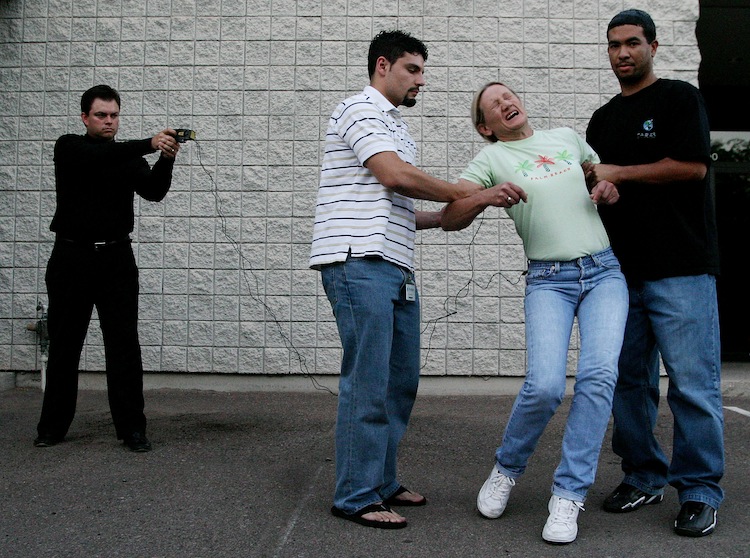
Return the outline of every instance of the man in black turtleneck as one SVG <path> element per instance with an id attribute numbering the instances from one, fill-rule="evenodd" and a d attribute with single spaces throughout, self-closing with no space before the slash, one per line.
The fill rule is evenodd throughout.
<path id="1" fill-rule="evenodd" d="M 50 228 L 57 235 L 45 275 L 49 299 L 48 324 L 50 344 L 45 393 L 35 446 L 49 447 L 63 440 L 73 420 L 77 397 L 79 360 L 94 306 L 97 310 L 104 341 L 109 404 L 117 436 L 132 451 L 147 452 L 152 448 L 145 434 L 142 359 L 137 329 L 139 282 L 130 236 L 134 225 L 133 201 L 135 193 L 149 201 L 161 201 L 170 188 L 174 161 L 179 148 L 173 129 L 167 129 L 148 139 L 122 142 L 114 141 L 119 125 L 120 97 L 117 91 L 106 85 L 98 85 L 86 91 L 81 98 L 81 117 L 86 130 L 84 135 L 65 134 L 57 140 L 54 150 L 57 207 Z M 152 169 L 143 156 L 157 151 L 161 154 Z"/>

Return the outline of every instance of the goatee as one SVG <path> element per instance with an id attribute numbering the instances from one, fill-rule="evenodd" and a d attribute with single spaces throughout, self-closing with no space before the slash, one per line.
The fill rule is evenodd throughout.
<path id="1" fill-rule="evenodd" d="M 416 105 L 416 98 L 405 97 L 401 104 L 407 107 L 412 107 Z"/>

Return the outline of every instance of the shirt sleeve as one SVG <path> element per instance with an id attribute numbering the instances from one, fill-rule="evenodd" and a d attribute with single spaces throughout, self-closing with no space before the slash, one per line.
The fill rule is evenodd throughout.
<path id="1" fill-rule="evenodd" d="M 467 180 L 476 184 L 479 184 L 487 188 L 494 186 L 496 182 L 487 152 L 488 146 L 478 153 L 461 174 L 460 178 Z"/>
<path id="2" fill-rule="evenodd" d="M 704 103 L 699 91 L 694 87 L 685 83 L 680 94 L 669 95 L 670 111 L 670 120 L 668 128 L 669 139 L 665 144 L 667 148 L 666 156 L 675 160 L 690 161 L 699 161 L 710 164 L 710 129 Z"/>
<path id="3" fill-rule="evenodd" d="M 118 142 L 114 141 L 92 141 L 81 135 L 69 134 L 61 136 L 57 141 L 54 150 L 54 163 L 77 166 L 90 165 L 93 160 L 98 164 L 110 165 L 141 157 L 154 152 L 149 139 Z"/>
<path id="4" fill-rule="evenodd" d="M 580 163 L 588 162 L 595 163 L 600 163 L 600 159 L 598 155 L 592 147 L 577 133 L 574 130 L 570 129 L 570 133 L 578 148 L 580 155 Z"/>
<path id="5" fill-rule="evenodd" d="M 359 161 L 363 163 L 376 154 L 389 151 L 398 153 L 398 147 L 384 119 L 383 113 L 372 103 L 368 101 L 359 101 L 345 106 L 336 120 L 336 126 L 337 132 L 344 142 L 346 142 L 355 153 Z"/>
<path id="6" fill-rule="evenodd" d="M 162 200 L 166 195 L 171 187 L 172 173 L 174 165 L 174 159 L 168 159 L 164 157 L 160 157 L 151 169 L 145 159 L 140 158 L 140 162 L 134 170 L 135 175 L 134 179 L 136 186 L 135 190 L 137 194 L 147 200 L 157 202 Z"/>
<path id="7" fill-rule="evenodd" d="M 599 108 L 593 114 L 589 122 L 586 130 L 585 139 L 588 144 L 594 144 L 597 142 L 599 135 L 598 137 Z"/>

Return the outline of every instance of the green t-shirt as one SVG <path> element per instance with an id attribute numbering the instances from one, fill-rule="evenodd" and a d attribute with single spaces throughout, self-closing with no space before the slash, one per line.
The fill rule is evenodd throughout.
<path id="1" fill-rule="evenodd" d="M 609 239 L 600 219 L 596 206 L 590 199 L 581 165 L 584 161 L 599 162 L 598 156 L 575 131 L 569 128 L 559 128 L 552 130 L 535 131 L 531 137 L 522 140 L 494 143 L 484 148 L 471 162 L 462 174 L 462 178 L 488 188 L 504 182 L 512 182 L 525 190 L 529 199 L 505 210 L 515 223 L 516 229 L 523 242 L 526 255 L 530 260 L 567 261 L 599 252 L 610 246 Z"/>

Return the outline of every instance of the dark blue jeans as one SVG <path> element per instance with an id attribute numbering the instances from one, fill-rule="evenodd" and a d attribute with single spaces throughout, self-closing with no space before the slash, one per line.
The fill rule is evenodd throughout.
<path id="1" fill-rule="evenodd" d="M 59 239 L 55 243 L 47 268 L 46 279 L 49 300 L 48 321 L 50 343 L 46 385 L 41 416 L 38 426 L 38 434 L 62 437 L 67 433 L 75 415 L 78 385 L 78 367 L 93 308 L 97 308 L 104 343 L 109 404 L 118 440 L 135 432 L 145 433 L 146 421 L 144 414 L 143 371 L 137 327 L 138 317 L 138 273 L 130 241 L 124 241 L 101 248 Z"/>
<path id="2" fill-rule="evenodd" d="M 406 281 L 413 281 L 413 274 L 407 270 L 379 258 L 350 258 L 344 263 L 327 265 L 322 270 L 322 282 L 334 313 L 343 349 L 336 431 L 336 488 L 333 504 L 348 513 L 354 513 L 371 504 L 382 501 L 393 495 L 400 485 L 397 479 L 397 449 L 406 429 L 416 395 L 419 378 L 420 330 L 419 300 L 415 291 L 413 301 L 406 300 Z"/>
<path id="3" fill-rule="evenodd" d="M 719 484 L 724 472 L 723 414 L 720 384 L 720 340 L 715 277 L 708 275 L 668 278 L 630 286 L 630 307 L 624 342 L 619 364 L 620 371 L 613 402 L 614 425 L 613 449 L 622 459 L 624 481 L 650 494 L 661 493 L 668 482 L 677 489 L 680 501 L 700 501 L 718 509 L 724 494 Z M 673 446 L 671 460 L 664 454 L 653 432 L 658 415 L 659 394 L 659 354 L 663 360 L 669 379 L 667 400 L 674 418 Z"/>

